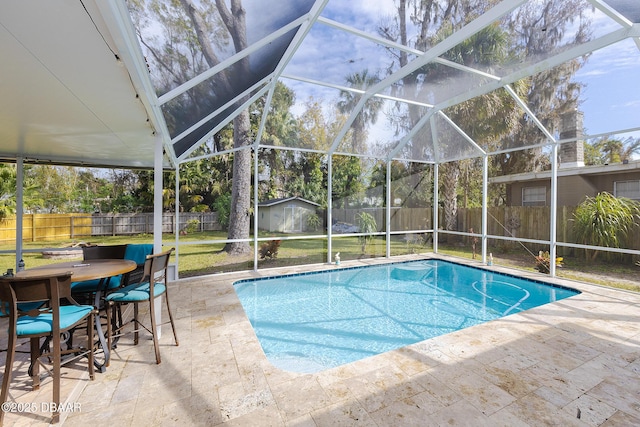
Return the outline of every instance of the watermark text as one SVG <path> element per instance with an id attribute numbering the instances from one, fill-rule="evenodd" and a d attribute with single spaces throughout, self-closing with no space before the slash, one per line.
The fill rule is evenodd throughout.
<path id="1" fill-rule="evenodd" d="M 78 402 L 67 402 L 63 403 L 47 402 L 4 402 L 1 408 L 4 413 L 28 413 L 51 412 L 71 413 L 72 412 L 81 412 L 81 404 Z"/>

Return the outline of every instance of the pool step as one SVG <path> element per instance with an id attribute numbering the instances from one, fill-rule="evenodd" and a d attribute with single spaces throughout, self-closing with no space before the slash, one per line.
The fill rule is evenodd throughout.
<path id="1" fill-rule="evenodd" d="M 405 266 L 398 266 L 394 268 L 391 272 L 391 278 L 399 280 L 410 281 L 420 281 L 433 272 L 434 267 L 430 265 L 407 265 Z"/>

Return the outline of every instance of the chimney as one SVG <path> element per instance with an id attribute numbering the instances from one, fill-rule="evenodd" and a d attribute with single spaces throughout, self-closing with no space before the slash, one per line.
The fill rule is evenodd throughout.
<path id="1" fill-rule="evenodd" d="M 575 141 L 562 143 L 559 148 L 560 168 L 575 167 L 584 167 L 584 152 L 583 129 L 583 113 L 575 109 L 570 111 L 561 115 L 560 132 L 560 139 L 576 139 Z"/>

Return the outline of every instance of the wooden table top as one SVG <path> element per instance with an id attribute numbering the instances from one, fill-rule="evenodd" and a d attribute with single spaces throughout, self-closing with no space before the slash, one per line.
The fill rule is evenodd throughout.
<path id="1" fill-rule="evenodd" d="M 94 259 L 96 260 L 79 261 L 75 261 L 51 264 L 30 268 L 17 273 L 15 277 L 24 278 L 43 275 L 56 274 L 67 272 L 72 272 L 72 280 L 75 282 L 105 278 L 127 273 L 134 270 L 137 266 L 135 262 L 130 260 L 116 259 Z"/>

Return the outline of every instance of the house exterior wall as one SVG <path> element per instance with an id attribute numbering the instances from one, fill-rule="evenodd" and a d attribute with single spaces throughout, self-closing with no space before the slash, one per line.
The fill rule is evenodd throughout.
<path id="1" fill-rule="evenodd" d="M 630 172 L 615 174 L 606 175 L 590 176 L 591 180 L 596 187 L 600 189 L 600 191 L 606 191 L 614 195 L 614 183 L 618 181 L 625 181 L 640 180 L 640 171 L 638 172 Z"/>
<path id="2" fill-rule="evenodd" d="M 578 206 L 587 196 L 594 197 L 601 192 L 608 192 L 614 195 L 614 182 L 625 181 L 640 180 L 640 171 L 624 172 L 607 174 L 579 175 L 562 176 L 558 177 L 558 206 Z M 550 179 L 543 178 L 534 180 L 514 182 L 507 186 L 509 206 L 523 206 L 523 189 L 530 187 L 545 187 L 546 191 L 546 199 L 545 206 L 550 206 Z"/>
<path id="3" fill-rule="evenodd" d="M 586 196 L 593 197 L 597 195 L 601 190 L 590 181 L 587 177 L 579 176 L 567 176 L 558 179 L 558 206 L 576 206 L 583 202 Z"/>

